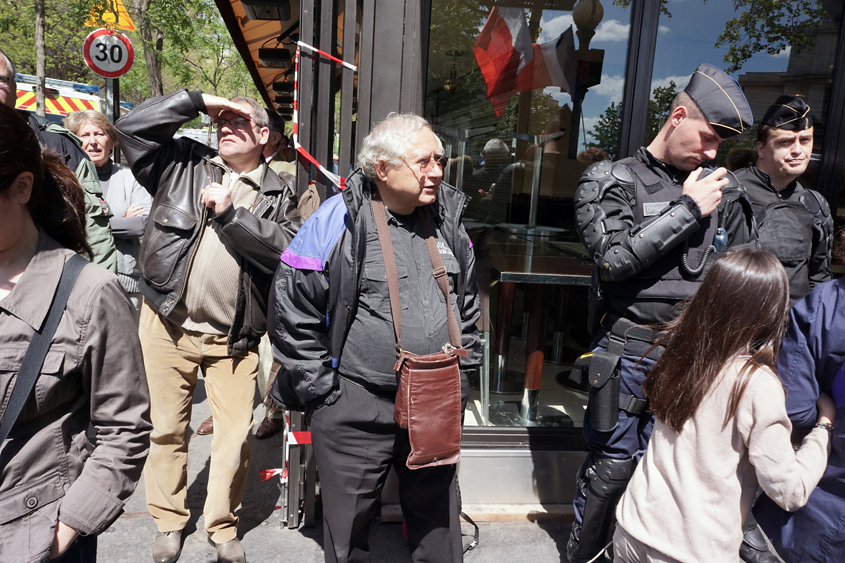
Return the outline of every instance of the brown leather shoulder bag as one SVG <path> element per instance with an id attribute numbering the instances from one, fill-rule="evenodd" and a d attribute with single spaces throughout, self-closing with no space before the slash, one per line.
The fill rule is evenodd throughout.
<path id="1" fill-rule="evenodd" d="M 394 419 L 401 428 L 408 430 L 411 449 L 406 465 L 411 469 L 453 464 L 460 460 L 461 421 L 461 389 L 459 356 L 467 357 L 467 352 L 461 348 L 461 333 L 450 303 L 447 272 L 435 242 L 433 230 L 422 208 L 416 209 L 424 231 L 426 244 L 433 265 L 433 274 L 445 298 L 450 342 L 445 344 L 441 352 L 418 356 L 401 348 L 401 322 L 398 277 L 392 243 L 389 235 L 384 204 L 374 192 L 372 204 L 379 240 L 384 260 L 391 308 L 397 345 L 397 361 L 395 367 L 398 377 L 398 388 L 395 402 Z"/>

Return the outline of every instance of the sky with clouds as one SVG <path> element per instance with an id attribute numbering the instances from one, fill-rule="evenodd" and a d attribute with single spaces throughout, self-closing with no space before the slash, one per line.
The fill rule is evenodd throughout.
<path id="1" fill-rule="evenodd" d="M 674 81 L 679 91 L 685 87 L 693 70 L 704 61 L 720 68 L 726 68 L 723 58 L 728 47 L 714 47 L 726 21 L 735 16 L 732 0 L 669 0 L 668 7 L 672 17 L 661 15 L 652 84 L 652 88 L 668 86 L 670 81 Z M 601 83 L 588 91 L 582 105 L 585 129 L 589 131 L 597 122 L 602 112 L 613 102 L 621 103 L 625 78 L 625 62 L 630 31 L 630 10 L 617 6 L 610 0 L 601 0 L 605 15 L 590 43 L 591 48 L 605 50 Z M 541 22 L 541 35 L 538 43 L 555 39 L 573 23 L 571 12 L 545 10 Z M 776 55 L 757 54 L 745 64 L 741 72 L 784 72 L 790 55 L 788 49 Z M 570 96 L 556 88 L 545 88 L 560 104 L 571 103 Z M 583 143 L 583 133 L 579 136 Z"/>

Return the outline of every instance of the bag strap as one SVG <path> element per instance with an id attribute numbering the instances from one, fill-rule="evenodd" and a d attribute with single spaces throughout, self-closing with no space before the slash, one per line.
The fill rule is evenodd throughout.
<path id="1" fill-rule="evenodd" d="M 388 291 L 397 343 L 397 358 L 402 354 L 401 339 L 401 320 L 399 296 L 398 275 L 392 242 L 389 235 L 385 207 L 380 197 L 374 192 L 371 199 L 378 236 L 383 255 L 388 286 Z M 448 280 L 446 276 L 447 272 L 435 242 L 432 228 L 422 209 L 417 208 L 425 237 L 426 244 L 432 264 L 434 277 L 445 299 L 447 311 L 447 322 L 451 347 L 461 349 L 461 334 L 457 320 L 450 303 Z"/>
<path id="2" fill-rule="evenodd" d="M 64 265 L 60 280 L 46 319 L 41 331 L 36 330 L 27 348 L 14 384 L 10 398 L 0 422 L 0 447 L 4 442 L 21 412 L 34 387 L 58 325 L 63 315 L 68 298 L 79 274 L 88 261 L 78 254 L 74 254 Z"/>
<path id="3" fill-rule="evenodd" d="M 392 242 L 389 235 L 385 207 L 377 193 L 373 191 L 371 199 L 378 237 L 383 256 L 388 286 L 388 292 L 396 339 L 397 357 L 401 356 L 401 313 L 399 297 L 398 276 Z"/>
<path id="4" fill-rule="evenodd" d="M 455 315 L 450 303 L 450 297 L 449 286 L 446 269 L 435 241 L 434 232 L 429 221 L 422 208 L 418 207 L 417 212 L 424 232 L 426 245 L 429 253 L 433 268 L 433 275 L 445 299 L 447 310 L 447 320 L 449 336 L 451 345 L 455 348 L 461 348 L 461 332 Z"/>

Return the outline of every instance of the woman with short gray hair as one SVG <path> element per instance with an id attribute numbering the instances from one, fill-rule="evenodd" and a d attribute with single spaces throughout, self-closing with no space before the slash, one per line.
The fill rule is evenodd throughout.
<path id="1" fill-rule="evenodd" d="M 136 181 L 130 170 L 111 160 L 111 153 L 117 142 L 115 128 L 102 113 L 90 110 L 71 112 L 65 119 L 65 126 L 81 139 L 83 149 L 96 166 L 101 189 L 112 216 L 109 222 L 117 252 L 117 275 L 133 306 L 135 318 L 137 324 L 143 299 L 138 284 L 140 272 L 136 263 L 151 204 L 150 195 Z"/>

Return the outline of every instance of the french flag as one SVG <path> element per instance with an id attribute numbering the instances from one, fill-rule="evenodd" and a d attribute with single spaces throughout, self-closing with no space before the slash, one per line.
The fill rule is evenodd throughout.
<path id="1" fill-rule="evenodd" d="M 502 115 L 510 97 L 518 92 L 517 75 L 531 65 L 534 58 L 534 48 L 522 8 L 502 8 L 494 6 L 472 49 L 487 87 L 487 94 L 493 105 L 497 117 Z"/>
<path id="2" fill-rule="evenodd" d="M 577 65 L 572 27 L 571 26 L 556 39 L 540 44 L 533 44 L 534 54 L 532 64 L 521 72 L 518 76 L 518 84 L 520 92 L 551 86 L 559 87 L 563 92 L 572 93 L 575 87 Z"/>
<path id="3" fill-rule="evenodd" d="M 511 96 L 515 94 L 549 86 L 556 86 L 569 93 L 574 92 L 577 67 L 572 26 L 556 39 L 542 44 L 534 44 L 531 40 L 523 8 L 502 8 L 494 6 L 476 41 L 473 52 L 487 87 L 487 95 L 493 105 L 496 116 L 502 116 Z"/>

